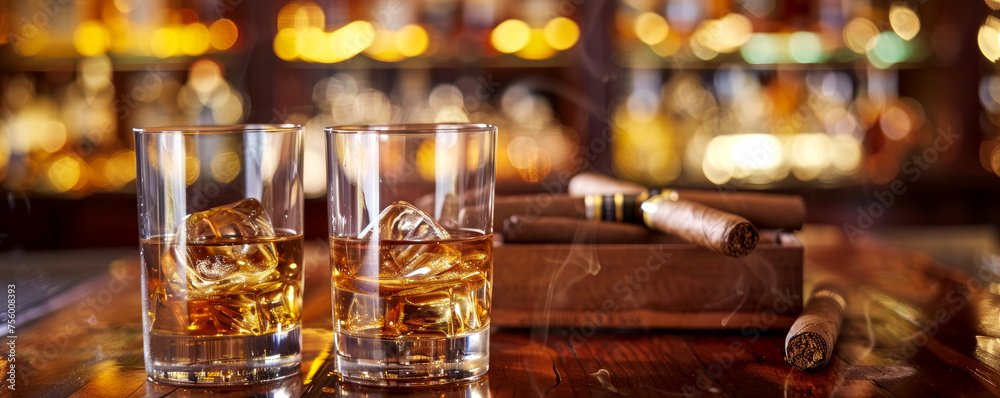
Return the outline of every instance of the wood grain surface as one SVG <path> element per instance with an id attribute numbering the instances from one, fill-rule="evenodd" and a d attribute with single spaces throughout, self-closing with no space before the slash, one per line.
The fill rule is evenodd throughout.
<path id="1" fill-rule="evenodd" d="M 310 243 L 306 274 L 303 368 L 301 375 L 272 384 L 226 389 L 179 388 L 147 382 L 143 366 L 137 257 L 112 262 L 94 275 L 85 288 L 62 293 L 73 299 L 18 328 L 16 342 L 16 392 L 0 384 L 0 396 L 51 397 L 272 396 L 276 397 L 393 396 L 461 397 L 580 396 L 586 397 L 707 396 L 1000 396 L 1000 300 L 991 263 L 967 271 L 934 262 L 928 255 L 898 250 L 874 238 L 848 243 L 839 228 L 809 227 L 800 236 L 805 247 L 807 288 L 813 279 L 834 277 L 853 284 L 858 292 L 850 301 L 832 363 L 812 374 L 793 369 L 782 357 L 786 329 L 774 325 L 774 318 L 762 317 L 750 328 L 725 331 L 714 330 L 612 329 L 581 326 L 553 328 L 538 324 L 523 328 L 494 328 L 491 340 L 491 366 L 486 378 L 442 389 L 412 391 L 369 389 L 339 382 L 331 372 L 329 271 L 322 243 Z M 46 271 L 51 264 L 33 263 L 31 255 L 20 257 L 16 262 Z M 0 277 L 12 278 L 13 264 L 4 260 Z M 4 354 L 0 370 L 9 367 Z"/>

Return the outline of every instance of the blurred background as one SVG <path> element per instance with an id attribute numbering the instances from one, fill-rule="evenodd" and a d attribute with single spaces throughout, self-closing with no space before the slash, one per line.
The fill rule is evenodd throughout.
<path id="1" fill-rule="evenodd" d="M 253 123 L 297 123 L 306 126 L 305 173 L 307 236 L 326 235 L 323 127 L 338 124 L 426 122 L 484 122 L 498 125 L 498 193 L 532 193 L 565 186 L 567 176 L 580 170 L 594 170 L 651 186 L 786 192 L 805 195 L 810 208 L 809 220 L 853 227 L 863 232 L 872 227 L 923 224 L 996 224 L 1000 217 L 1000 70 L 1000 0 L 950 2 L 919 0 L 420 0 L 331 0 L 254 2 L 243 0 L 0 0 L 0 248 L 21 250 L 136 245 L 135 164 L 131 128 L 170 125 Z M 210 173 L 214 167 L 191 158 L 190 171 Z"/>

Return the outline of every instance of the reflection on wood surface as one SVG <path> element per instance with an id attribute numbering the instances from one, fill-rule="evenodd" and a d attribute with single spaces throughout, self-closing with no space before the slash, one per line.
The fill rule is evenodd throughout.
<path id="1" fill-rule="evenodd" d="M 725 331 L 709 331 L 564 327 L 495 328 L 491 338 L 491 368 L 486 378 L 432 393 L 438 396 L 659 396 L 676 394 L 694 396 L 735 395 L 743 396 L 1000 395 L 1000 327 L 995 260 L 987 255 L 969 272 L 943 266 L 926 255 L 893 249 L 884 242 L 868 238 L 849 244 L 839 228 L 808 227 L 799 235 L 805 246 L 807 282 L 831 276 L 856 286 L 856 295 L 851 297 L 833 360 L 818 372 L 806 373 L 791 368 L 782 356 L 786 329 L 762 326 Z M 176 388 L 147 382 L 143 366 L 137 255 L 104 268 L 95 278 L 104 278 L 102 283 L 92 283 L 78 298 L 19 328 L 16 340 L 16 391 L 10 391 L 4 383 L 0 396 L 105 396 L 128 397 L 167 396 L 361 396 L 402 395 L 404 391 L 369 389 L 340 383 L 330 371 L 331 316 L 328 252 L 318 243 L 307 244 L 302 373 L 298 376 L 271 384 L 229 389 Z M 43 270 L 57 266 L 26 256 L 18 261 Z M 10 368 L 5 355 L 0 366 Z M 10 275 L 5 266 L 0 275 Z"/>

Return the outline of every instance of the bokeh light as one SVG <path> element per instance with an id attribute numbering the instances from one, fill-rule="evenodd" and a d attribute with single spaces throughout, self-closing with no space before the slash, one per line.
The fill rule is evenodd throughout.
<path id="1" fill-rule="evenodd" d="M 274 38 L 273 49 L 276 55 L 282 60 L 291 61 L 297 59 L 300 54 L 300 50 L 303 44 L 302 40 L 297 30 L 290 28 L 284 28 L 279 31 Z"/>
<path id="2" fill-rule="evenodd" d="M 749 63 L 754 64 L 772 64 L 778 62 L 780 55 L 779 51 L 780 47 L 779 39 L 773 34 L 757 33 L 752 35 L 748 42 L 741 48 L 740 53 L 743 59 Z"/>
<path id="3" fill-rule="evenodd" d="M 421 26 L 412 24 L 401 27 L 396 33 L 394 39 L 396 47 L 401 54 L 407 57 L 414 57 L 424 53 L 428 47 L 429 39 L 427 32 Z"/>
<path id="4" fill-rule="evenodd" d="M 178 40 L 179 48 L 184 55 L 195 56 L 203 54 L 210 48 L 210 32 L 208 27 L 200 23 L 192 23 L 184 26 L 180 29 Z"/>
<path id="5" fill-rule="evenodd" d="M 717 136 L 711 139 L 706 148 L 702 168 L 705 175 L 710 181 L 716 184 L 724 184 L 732 179 L 745 180 L 752 183 L 762 184 L 778 180 L 784 177 L 787 172 L 785 165 L 785 150 L 781 142 L 776 136 L 768 134 L 733 134 Z"/>
<path id="6" fill-rule="evenodd" d="M 719 19 L 714 19 L 708 20 L 700 24 L 696 30 L 692 38 L 692 47 L 696 44 L 700 45 L 716 53 L 730 53 L 736 51 L 743 45 L 749 41 L 753 33 L 753 29 L 751 21 L 746 17 L 742 15 L 734 13 L 730 13 Z"/>
<path id="7" fill-rule="evenodd" d="M 89 20 L 81 23 L 75 30 L 73 36 L 74 47 L 78 53 L 84 56 L 92 56 L 102 54 L 107 51 L 111 41 L 110 34 L 104 24 L 98 21 L 93 20 Z"/>
<path id="8" fill-rule="evenodd" d="M 120 18 L 115 18 L 105 21 L 110 38 L 109 48 L 111 52 L 122 53 L 129 51 L 132 47 L 134 43 L 134 28 L 130 22 L 126 19 Z"/>
<path id="9" fill-rule="evenodd" d="M 843 37 L 845 45 L 851 50 L 859 54 L 864 54 L 874 48 L 879 34 L 879 29 L 873 22 L 867 19 L 858 17 L 851 20 L 845 25 L 843 32 Z"/>
<path id="10" fill-rule="evenodd" d="M 870 62 L 878 68 L 887 68 L 897 63 L 907 60 L 910 54 L 910 44 L 891 31 L 879 33 L 877 41 L 873 49 L 867 54 Z M 1000 35 L 997 39 L 1000 40 Z"/>
<path id="11" fill-rule="evenodd" d="M 659 14 L 651 12 L 644 12 L 635 19 L 635 33 L 639 40 L 649 45 L 654 45 L 663 41 L 667 36 L 669 32 L 669 26 L 666 20 Z"/>
<path id="12" fill-rule="evenodd" d="M 195 156 L 187 155 L 185 158 L 185 181 L 186 185 L 190 185 L 197 181 L 200 174 L 200 162 Z"/>
<path id="13" fill-rule="evenodd" d="M 209 28 L 209 39 L 211 46 L 217 50 L 226 50 L 232 47 L 238 39 L 239 35 L 239 31 L 235 23 L 231 20 L 223 18 L 213 22 Z"/>
<path id="14" fill-rule="evenodd" d="M 979 30 L 977 37 L 979 47 L 983 55 L 992 62 L 994 62 L 1000 59 L 1000 20 L 992 16 L 988 16 L 986 20 Z"/>
<path id="15" fill-rule="evenodd" d="M 330 34 L 329 39 L 329 45 L 334 62 L 345 60 L 353 57 L 371 46 L 376 34 L 373 26 L 368 21 L 354 21 Z"/>
<path id="16" fill-rule="evenodd" d="M 217 153 L 211 160 L 210 165 L 212 176 L 218 181 L 224 183 L 232 182 L 239 174 L 241 170 L 240 156 L 236 153 L 231 151 Z"/>
<path id="17" fill-rule="evenodd" d="M 47 175 L 54 188 L 60 192 L 65 192 L 71 190 L 81 182 L 85 165 L 78 157 L 70 155 L 63 155 L 54 160 L 48 167 Z"/>
<path id="18" fill-rule="evenodd" d="M 543 29 L 531 29 L 528 43 L 515 53 L 518 57 L 533 60 L 538 60 L 548 58 L 555 54 L 556 50 L 549 46 Z"/>
<path id="19" fill-rule="evenodd" d="M 490 42 L 496 50 L 502 53 L 513 53 L 518 51 L 525 47 L 531 38 L 532 33 L 531 29 L 526 22 L 516 19 L 509 19 L 502 22 L 495 27 L 491 33 L 490 38 Z"/>
<path id="20" fill-rule="evenodd" d="M 156 30 L 153 35 L 150 44 L 153 55 L 160 59 L 172 57 L 179 52 L 178 34 L 176 29 L 172 27 L 164 27 Z"/>
<path id="21" fill-rule="evenodd" d="M 23 35 L 11 37 L 11 43 L 17 53 L 23 56 L 33 56 L 39 53 L 48 46 L 50 36 L 48 31 L 44 26 L 40 26 L 29 23 L 26 23 L 19 28 Z"/>
<path id="22" fill-rule="evenodd" d="M 901 2 L 891 4 L 889 11 L 889 18 L 891 27 L 896 34 L 903 39 L 908 41 L 915 37 L 921 28 L 919 17 L 913 9 Z"/>
<path id="23" fill-rule="evenodd" d="M 788 39 L 788 46 L 791 57 L 797 62 L 802 63 L 812 63 L 821 62 L 824 57 L 821 39 L 817 34 L 811 32 L 799 31 L 791 34 Z"/>
<path id="24" fill-rule="evenodd" d="M 570 48 L 575 45 L 579 38 L 580 32 L 579 28 L 573 20 L 565 17 L 556 17 L 547 22 L 544 28 L 544 36 L 547 43 L 553 49 L 562 51 Z"/>

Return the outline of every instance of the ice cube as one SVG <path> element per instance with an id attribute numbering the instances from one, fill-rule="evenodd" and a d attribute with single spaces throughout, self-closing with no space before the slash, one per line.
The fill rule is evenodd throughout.
<path id="1" fill-rule="evenodd" d="M 363 239 L 371 238 L 378 227 L 378 237 L 382 240 L 424 241 L 446 239 L 450 237 L 448 232 L 430 216 L 409 202 L 403 201 L 397 201 L 383 209 L 376 221 L 366 227 L 361 233 L 359 237 Z"/>
<path id="2" fill-rule="evenodd" d="M 384 209 L 377 220 L 365 228 L 359 236 L 363 239 L 371 239 L 377 237 L 380 241 L 379 246 L 388 248 L 383 254 L 379 272 L 380 277 L 399 278 L 403 277 L 417 279 L 429 277 L 442 273 L 460 263 L 460 252 L 451 244 L 439 242 L 450 238 L 450 234 L 430 216 L 413 205 L 404 201 L 397 201 Z M 388 244 L 385 240 L 397 241 Z"/>
<path id="3" fill-rule="evenodd" d="M 213 208 L 188 215 L 182 222 L 183 231 L 177 232 L 182 233 L 188 243 L 200 243 L 212 240 L 234 238 L 273 237 L 274 233 L 269 216 L 260 202 L 254 198 L 248 198 L 230 204 Z"/>
<path id="4" fill-rule="evenodd" d="M 184 219 L 179 227 L 178 235 L 187 244 L 176 246 L 174 255 L 177 260 L 186 260 L 187 298 L 201 298 L 219 294 L 240 294 L 257 292 L 252 287 L 272 280 L 280 276 L 275 269 L 278 263 L 278 257 L 273 243 L 262 239 L 274 237 L 274 232 L 268 215 L 259 201 L 251 197 L 234 203 L 191 214 Z"/>

